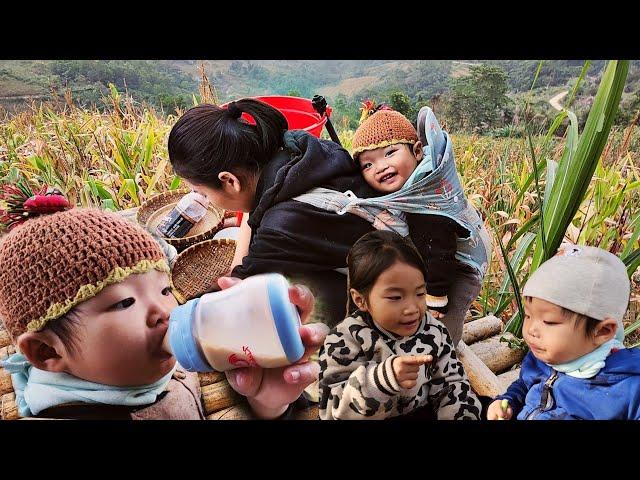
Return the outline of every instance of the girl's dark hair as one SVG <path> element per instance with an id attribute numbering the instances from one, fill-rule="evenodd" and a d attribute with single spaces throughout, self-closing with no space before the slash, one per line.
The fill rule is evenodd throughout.
<path id="1" fill-rule="evenodd" d="M 80 324 L 80 318 L 76 309 L 74 308 L 62 316 L 48 323 L 46 328 L 53 332 L 58 336 L 65 347 L 72 353 L 78 352 L 78 340 L 77 331 Z"/>
<path id="2" fill-rule="evenodd" d="M 367 298 L 372 288 L 380 275 L 397 261 L 403 262 L 420 270 L 426 279 L 426 272 L 424 261 L 411 240 L 394 232 L 377 230 L 368 233 L 357 240 L 352 247 L 347 257 L 348 272 L 347 287 L 347 316 L 358 308 L 353 301 L 350 292 L 351 287 L 356 290 Z"/>
<path id="3" fill-rule="evenodd" d="M 168 140 L 168 150 L 170 161 L 177 175 L 197 184 L 219 189 L 222 185 L 217 175 L 222 171 L 229 171 L 237 175 L 250 174 L 259 174 L 263 167 L 283 145 L 283 134 L 288 128 L 287 120 L 279 111 L 265 103 L 254 99 L 243 99 L 230 103 L 227 108 L 206 104 L 199 105 L 188 110 L 179 119 L 171 130 Z M 251 125 L 240 118 L 243 113 L 248 113 L 255 121 L 257 125 Z"/>

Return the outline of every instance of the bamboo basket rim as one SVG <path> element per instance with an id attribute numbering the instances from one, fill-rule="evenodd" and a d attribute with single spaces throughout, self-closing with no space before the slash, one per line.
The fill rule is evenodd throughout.
<path id="1" fill-rule="evenodd" d="M 212 246 L 221 246 L 224 250 L 225 257 L 223 259 L 222 265 L 226 265 L 225 269 L 229 268 L 232 262 L 235 252 L 236 240 L 230 239 L 209 239 L 197 243 L 187 248 L 177 256 L 171 270 L 171 277 L 172 283 L 177 293 L 176 298 L 182 303 L 188 300 L 202 295 L 213 290 L 209 289 L 201 289 L 196 292 L 190 292 L 181 287 L 181 281 L 176 282 L 176 279 L 180 280 L 181 268 L 189 268 L 193 261 L 193 257 L 198 258 L 199 251 L 212 252 Z M 222 276 L 225 272 L 221 272 L 217 277 Z M 202 275 L 196 275 L 196 278 L 202 278 Z M 232 250 L 227 247 L 232 247 Z"/>
<path id="2" fill-rule="evenodd" d="M 158 210 L 172 203 L 177 203 L 177 199 L 175 202 L 171 201 L 174 197 L 179 199 L 191 191 L 188 187 L 175 190 L 171 190 L 154 195 L 141 204 L 135 214 L 136 222 L 146 228 L 149 221 Z M 185 249 L 198 243 L 211 238 L 224 225 L 225 211 L 213 205 L 209 205 L 207 215 L 214 215 L 218 218 L 216 225 L 201 233 L 180 238 L 176 238 L 160 237 L 169 244 L 181 249 Z"/>

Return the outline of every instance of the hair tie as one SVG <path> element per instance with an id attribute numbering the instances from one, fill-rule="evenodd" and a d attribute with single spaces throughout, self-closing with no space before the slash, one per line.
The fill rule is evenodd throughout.
<path id="1" fill-rule="evenodd" d="M 240 109 L 237 105 L 235 101 L 233 101 L 228 104 L 227 109 L 227 110 L 229 114 L 232 118 L 237 119 L 242 115 L 242 111 Z"/>

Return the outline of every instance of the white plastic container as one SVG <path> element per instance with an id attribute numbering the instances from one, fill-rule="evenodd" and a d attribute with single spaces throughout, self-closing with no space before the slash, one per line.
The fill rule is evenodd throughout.
<path id="1" fill-rule="evenodd" d="M 223 291 L 206 294 L 174 309 L 171 314 L 169 328 L 164 341 L 164 348 L 174 354 L 180 364 L 187 370 L 202 372 L 217 370 L 224 371 L 240 367 L 255 366 L 270 368 L 285 366 L 296 362 L 304 355 L 304 348 L 299 334 L 300 318 L 296 308 L 289 300 L 287 280 L 281 274 L 264 274 L 247 278 L 237 285 Z"/>
<path id="2" fill-rule="evenodd" d="M 165 238 L 183 238 L 195 224 L 205 217 L 209 203 L 206 197 L 195 192 L 190 192 L 182 197 L 176 205 L 161 222 L 157 228 L 158 232 Z"/>

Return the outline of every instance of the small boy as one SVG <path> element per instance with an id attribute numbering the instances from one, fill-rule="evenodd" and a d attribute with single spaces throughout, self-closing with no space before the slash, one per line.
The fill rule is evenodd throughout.
<path id="1" fill-rule="evenodd" d="M 167 330 L 171 310 L 177 306 L 172 290 L 166 258 L 158 243 L 142 228 L 116 214 L 95 209 L 74 209 L 40 216 L 13 230 L 0 241 L 0 316 L 19 351 L 0 363 L 11 375 L 20 416 L 52 418 L 99 419 L 204 419 L 197 373 L 184 372 L 172 355 L 163 350 L 162 343 Z M 263 370 L 255 369 L 239 373 L 240 369 L 232 372 L 229 380 L 235 390 L 251 390 L 247 397 L 254 414 L 260 418 L 276 418 L 291 410 L 290 406 L 310 381 L 301 370 L 295 382 L 287 382 L 286 369 Z M 288 367 L 290 376 L 295 374 L 291 369 L 313 367 L 301 364 Z M 307 304 L 303 317 L 311 310 Z"/>
<path id="2" fill-rule="evenodd" d="M 519 378 L 489 406 L 487 416 L 488 420 L 509 419 L 516 415 L 519 420 L 531 419 L 640 420 L 640 349 L 625 349 L 623 342 L 623 319 L 629 301 L 630 284 L 624 263 L 610 252 L 594 247 L 568 245 L 561 248 L 558 254 L 543 264 L 533 273 L 523 289 L 525 300 L 525 315 L 522 334 L 530 350 L 523 361 Z"/>
<path id="3" fill-rule="evenodd" d="M 161 344 L 168 325 L 169 313 L 178 304 L 172 295 L 167 262 L 162 250 L 152 237 L 141 228 L 115 214 L 92 209 L 73 209 L 36 218 L 15 229 L 0 242 L 0 316 L 19 351 L 1 363 L 11 373 L 20 415 L 50 418 L 148 418 L 203 419 L 197 375 L 179 372 L 174 357 L 162 351 Z"/>

